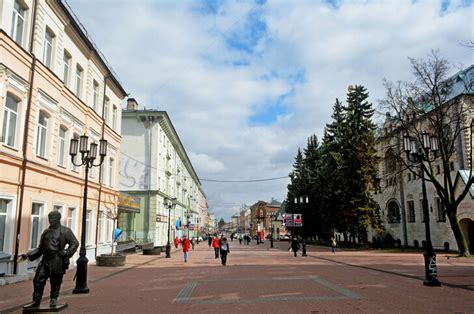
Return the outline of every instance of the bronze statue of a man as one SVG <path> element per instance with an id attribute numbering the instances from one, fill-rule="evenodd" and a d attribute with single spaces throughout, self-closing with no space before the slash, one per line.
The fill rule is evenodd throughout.
<path id="1" fill-rule="evenodd" d="M 61 215 L 59 211 L 53 211 L 48 214 L 48 219 L 50 224 L 49 228 L 45 230 L 41 236 L 39 247 L 21 256 L 32 261 L 42 256 L 42 259 L 39 264 L 33 282 L 34 287 L 33 298 L 33 302 L 25 307 L 27 308 L 36 307 L 40 305 L 45 285 L 48 278 L 50 279 L 51 292 L 50 295 L 50 307 L 56 307 L 63 276 L 69 265 L 69 260 L 78 248 L 79 243 L 70 228 L 60 225 Z"/>

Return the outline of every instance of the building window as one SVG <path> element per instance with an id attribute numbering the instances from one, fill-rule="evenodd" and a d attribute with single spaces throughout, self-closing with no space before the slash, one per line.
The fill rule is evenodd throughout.
<path id="1" fill-rule="evenodd" d="M 415 217 L 415 207 L 414 202 L 415 201 L 411 200 L 407 202 L 408 204 L 408 210 L 409 218 L 408 216 L 409 222 L 415 222 L 416 218 Z"/>
<path id="2" fill-rule="evenodd" d="M 7 94 L 5 107 L 4 112 L 3 124 L 2 137 L 2 142 L 8 146 L 15 147 L 16 137 L 17 122 L 18 118 L 18 113 L 19 101 L 16 101 L 11 95 Z"/>
<path id="3" fill-rule="evenodd" d="M 22 43 L 24 30 L 25 20 L 25 9 L 20 3 L 18 0 L 15 0 L 14 5 L 12 20 L 11 36 L 17 44 L 18 43 L 21 47 Z"/>
<path id="4" fill-rule="evenodd" d="M 8 209 L 9 205 L 11 202 L 11 200 L 4 199 L 0 199 L 0 252 L 5 251 L 6 245 L 6 239 L 7 219 Z"/>
<path id="5" fill-rule="evenodd" d="M 65 127 L 63 126 L 62 125 L 59 129 L 58 149 L 58 165 L 65 167 L 65 161 L 67 149 L 67 145 L 66 138 L 67 131 Z"/>
<path id="6" fill-rule="evenodd" d="M 73 232 L 75 228 L 75 218 L 74 220 L 75 214 L 75 208 L 73 207 L 69 207 L 68 210 L 68 214 L 66 222 L 66 226 L 69 227 Z"/>
<path id="7" fill-rule="evenodd" d="M 103 161 L 105 162 L 100 165 L 100 183 L 105 184 L 106 184 L 106 177 L 107 179 L 106 170 L 105 161 Z"/>
<path id="8" fill-rule="evenodd" d="M 78 98 L 82 99 L 82 83 L 83 71 L 82 67 L 78 64 L 76 64 L 75 79 L 76 83 L 75 88 L 75 93 Z"/>
<path id="9" fill-rule="evenodd" d="M 110 105 L 110 101 L 108 97 L 105 97 L 104 110 L 104 114 L 103 118 L 106 124 L 110 123 L 109 122 L 109 115 Z"/>
<path id="10" fill-rule="evenodd" d="M 399 223 L 400 221 L 400 212 L 399 207 L 396 201 L 391 201 L 388 205 L 388 222 L 391 223 Z"/>
<path id="11" fill-rule="evenodd" d="M 92 217 L 93 213 L 92 210 L 87 210 L 86 219 L 86 244 L 89 245 L 93 244 L 92 241 L 93 236 L 92 231 L 93 233 L 92 226 L 93 219 Z"/>
<path id="12" fill-rule="evenodd" d="M 37 248 L 40 235 L 40 216 L 43 210 L 44 204 L 40 203 L 33 203 L 32 206 L 31 217 L 30 221 L 31 225 L 30 230 L 30 248 Z"/>
<path id="13" fill-rule="evenodd" d="M 104 211 L 101 210 L 99 213 L 98 230 L 99 234 L 98 235 L 98 239 L 99 243 L 101 243 L 105 242 L 106 222 L 106 218 L 104 212 Z"/>
<path id="14" fill-rule="evenodd" d="M 438 222 L 446 222 L 446 214 L 445 207 L 442 203 L 440 198 L 436 198 L 437 210 L 438 218 Z"/>
<path id="15" fill-rule="evenodd" d="M 53 52 L 54 40 L 55 36 L 53 32 L 48 28 L 46 28 L 44 40 L 43 45 L 43 62 L 45 66 L 52 70 L 53 60 Z"/>
<path id="16" fill-rule="evenodd" d="M 114 104 L 112 111 L 112 129 L 116 131 L 117 125 L 117 108 Z"/>
<path id="17" fill-rule="evenodd" d="M 40 111 L 38 120 L 37 131 L 36 152 L 37 155 L 41 157 L 46 158 L 47 150 L 47 139 L 48 121 L 48 117 L 47 117 L 45 112 L 41 111 Z"/>
<path id="18" fill-rule="evenodd" d="M 99 88 L 99 84 L 95 81 L 93 81 L 93 110 L 96 112 L 98 112 L 99 104 L 99 94 L 100 96 Z"/>
<path id="19" fill-rule="evenodd" d="M 422 223 L 423 222 L 425 222 L 425 217 L 423 207 L 423 200 L 421 197 L 419 200 L 420 215 Z"/>
<path id="20" fill-rule="evenodd" d="M 75 172 L 78 172 L 78 168 L 73 162 L 71 158 L 70 165 L 70 169 Z M 73 139 L 79 140 L 79 134 L 75 133 L 73 135 Z M 76 160 L 75 160 L 77 156 L 74 157 L 74 162 L 76 162 Z"/>
<path id="21" fill-rule="evenodd" d="M 113 187 L 114 179 L 114 160 L 113 158 L 109 158 L 108 169 L 109 177 L 108 175 L 109 180 L 108 185 L 111 187 Z"/>
<path id="22" fill-rule="evenodd" d="M 72 58 L 70 54 L 65 50 L 64 49 L 63 58 L 63 81 L 65 86 L 68 87 L 69 87 L 70 72 L 71 60 Z"/>

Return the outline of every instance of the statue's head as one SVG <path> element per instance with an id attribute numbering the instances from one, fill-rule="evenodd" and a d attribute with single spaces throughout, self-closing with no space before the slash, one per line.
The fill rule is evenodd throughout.
<path id="1" fill-rule="evenodd" d="M 48 218 L 50 225 L 51 228 L 56 228 L 60 227 L 61 223 L 60 225 L 61 217 L 61 213 L 58 211 L 53 211 L 48 214 Z"/>

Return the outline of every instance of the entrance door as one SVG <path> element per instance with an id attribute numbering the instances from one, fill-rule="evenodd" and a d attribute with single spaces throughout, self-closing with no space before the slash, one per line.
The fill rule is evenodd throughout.
<path id="1" fill-rule="evenodd" d="M 474 252 L 474 221 L 470 221 L 469 225 L 468 226 L 469 244 L 469 250 L 472 255 Z"/>

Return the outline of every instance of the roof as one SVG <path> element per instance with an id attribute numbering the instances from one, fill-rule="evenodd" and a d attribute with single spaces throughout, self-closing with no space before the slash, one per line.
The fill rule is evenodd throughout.
<path id="1" fill-rule="evenodd" d="M 457 178 L 461 178 L 465 186 L 468 183 L 469 179 L 470 171 L 468 170 L 464 170 L 460 169 L 462 170 L 458 170 L 458 174 L 456 178 L 456 181 L 460 179 Z M 470 190 L 469 188 L 469 193 L 471 196 L 471 198 L 474 198 L 474 185 L 471 185 Z"/>

